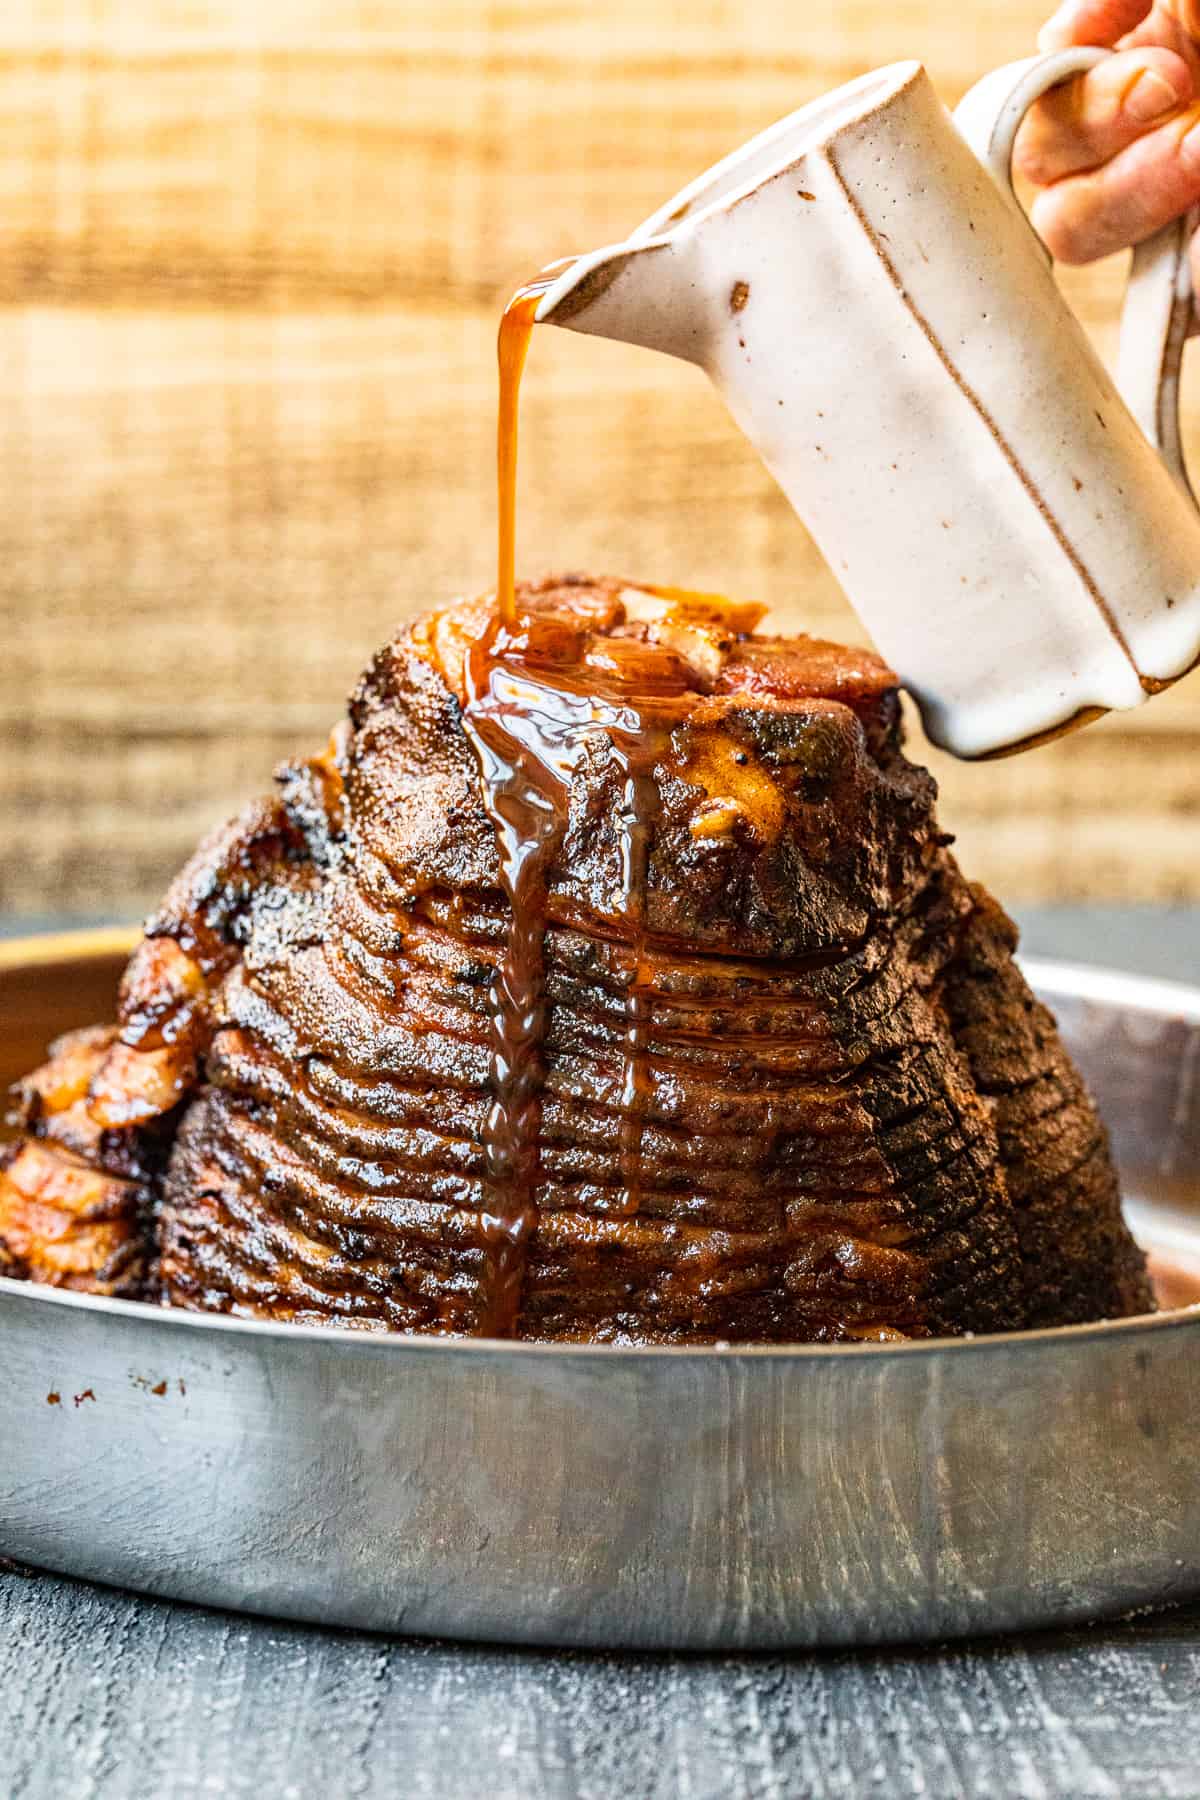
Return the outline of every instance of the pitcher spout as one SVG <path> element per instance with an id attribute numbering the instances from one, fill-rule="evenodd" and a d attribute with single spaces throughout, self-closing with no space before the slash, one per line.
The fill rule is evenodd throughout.
<path id="1" fill-rule="evenodd" d="M 695 278 L 689 244 L 673 236 L 644 241 L 629 241 L 575 258 L 551 284 L 535 313 L 536 322 L 554 324 L 575 331 L 627 342 L 692 362 L 703 363 L 707 338 L 706 308 L 702 291 Z"/>

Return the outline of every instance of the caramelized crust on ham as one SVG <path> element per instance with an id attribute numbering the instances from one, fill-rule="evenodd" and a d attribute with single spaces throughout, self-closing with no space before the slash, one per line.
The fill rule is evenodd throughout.
<path id="1" fill-rule="evenodd" d="M 523 1250 L 513 1329 L 527 1339 L 648 1343 L 869 1340 L 1062 1323 L 1151 1309 L 1143 1261 L 1124 1228 L 1105 1133 L 1053 1026 L 1012 963 L 1016 932 L 992 899 L 964 881 L 936 824 L 934 781 L 902 756 L 896 677 L 866 651 L 754 636 L 755 610 L 571 577 L 521 589 L 531 666 L 678 706 L 649 776 L 654 798 L 636 931 L 628 905 L 628 778 L 612 732 L 599 731 L 573 769 L 546 893 L 535 1226 Z M 497 1098 L 495 984 L 512 925 L 476 752 L 464 727 L 471 650 L 487 624 L 489 602 L 471 602 L 419 619 L 379 652 L 324 755 L 281 771 L 277 792 L 205 843 L 171 888 L 125 973 L 117 1027 L 67 1038 L 20 1091 L 26 1135 L 0 1174 L 0 1265 L 35 1280 L 160 1297 L 175 1306 L 372 1329 L 468 1334 L 487 1328 L 488 1115 Z M 630 1014 L 636 995 L 640 1049 L 632 1065 Z"/>
<path id="2" fill-rule="evenodd" d="M 135 1298 L 149 1286 L 153 1256 L 150 1216 L 159 1196 L 173 1125 L 169 1107 L 159 1107 L 147 1130 L 107 1131 L 93 1101 L 94 1085 L 110 1062 L 123 1056 L 115 1028 L 99 1027 L 72 1032 L 51 1045 L 49 1062 L 18 1086 L 15 1119 L 28 1133 L 21 1143 L 0 1151 L 0 1273 L 87 1292 Z"/>

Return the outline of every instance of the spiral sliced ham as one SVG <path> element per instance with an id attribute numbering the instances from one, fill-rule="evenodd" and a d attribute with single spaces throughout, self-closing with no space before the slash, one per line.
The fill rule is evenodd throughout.
<path id="1" fill-rule="evenodd" d="M 281 771 L 277 791 L 205 843 L 171 888 L 125 973 L 116 1030 L 76 1034 L 20 1090 L 25 1133 L 0 1176 L 0 1263 L 32 1279 L 161 1297 L 174 1306 L 372 1329 L 642 1343 L 883 1339 L 1061 1323 L 1150 1309 L 1143 1261 L 1124 1227 L 1104 1130 L 1053 1026 L 1014 965 L 1015 931 L 994 901 L 963 879 L 935 820 L 933 779 L 902 756 L 896 678 L 868 652 L 754 634 L 755 609 L 573 577 L 521 590 L 522 633 L 498 636 L 485 602 L 462 603 L 408 625 L 374 658 L 325 754 Z"/>

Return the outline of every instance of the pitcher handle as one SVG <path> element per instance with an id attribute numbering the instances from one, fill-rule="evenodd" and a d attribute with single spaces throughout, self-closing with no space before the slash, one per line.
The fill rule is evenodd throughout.
<path id="1" fill-rule="evenodd" d="M 1134 249 L 1121 320 L 1117 386 L 1131 414 L 1194 503 L 1196 499 L 1187 473 L 1180 428 L 1179 406 L 1182 357 L 1193 319 L 1194 294 L 1188 248 L 1198 215 L 1188 214 L 1165 227 Z M 1092 68 L 1113 53 L 1100 47 L 1079 46 L 1011 63 L 988 74 L 967 93 L 953 115 L 959 131 L 1016 206 L 1011 160 L 1017 132 L 1030 107 L 1048 90 Z"/>

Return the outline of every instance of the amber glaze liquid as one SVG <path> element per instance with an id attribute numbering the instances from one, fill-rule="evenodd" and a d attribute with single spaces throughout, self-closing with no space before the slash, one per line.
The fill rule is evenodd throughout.
<path id="1" fill-rule="evenodd" d="M 545 1016 L 542 944 L 548 866 L 561 834 L 555 794 L 543 784 L 526 781 L 502 721 L 491 709 L 490 664 L 501 635 L 515 633 L 515 526 L 519 391 L 538 305 L 551 280 L 543 276 L 517 290 L 503 312 L 498 333 L 497 495 L 498 499 L 497 618 L 484 640 L 476 646 L 468 669 L 469 703 L 464 723 L 479 759 L 485 802 L 495 830 L 501 881 L 513 915 L 508 940 L 491 991 L 493 1098 L 484 1128 L 486 1202 L 480 1216 L 485 1268 L 478 1329 L 481 1335 L 511 1335 L 519 1312 L 528 1241 L 536 1227 L 536 1185 L 538 1172 Z"/>
<path id="2" fill-rule="evenodd" d="M 477 1330 L 483 1335 L 511 1335 L 518 1325 L 529 1247 L 537 1227 L 547 1018 L 545 944 L 551 877 L 567 830 L 571 775 L 590 738 L 604 732 L 624 775 L 620 818 L 622 907 L 630 932 L 620 1150 L 622 1191 L 615 1210 L 626 1217 L 638 1211 L 644 1114 L 650 1086 L 647 1051 L 650 1022 L 646 934 L 646 882 L 657 790 L 651 772 L 679 709 L 662 695 L 638 702 L 621 681 L 604 682 L 559 655 L 540 655 L 517 611 L 515 588 L 515 517 L 519 390 L 538 305 L 557 275 L 553 269 L 519 289 L 504 309 L 499 334 L 497 614 L 469 657 L 464 727 L 479 761 L 484 801 L 495 831 L 500 879 L 512 919 L 491 992 L 491 1101 L 484 1129 L 485 1200 L 479 1219 L 485 1263 Z"/>
<path id="3" fill-rule="evenodd" d="M 509 301 L 502 316 L 498 336 L 499 398 L 497 440 L 498 534 L 497 605 L 500 621 L 511 630 L 516 626 L 515 587 L 515 512 L 519 390 L 538 305 L 555 278 L 552 274 L 544 274 L 519 289 Z"/>
<path id="4" fill-rule="evenodd" d="M 614 745 L 626 760 L 625 811 L 622 820 L 622 878 L 624 911 L 635 932 L 626 1004 L 625 1073 L 621 1099 L 623 1118 L 620 1144 L 623 1188 L 621 1211 L 626 1217 L 635 1215 L 639 1207 L 644 1115 L 650 1084 L 647 1058 L 650 1011 L 646 949 L 647 880 L 651 827 L 658 800 L 647 753 L 654 745 L 654 736 L 633 742 L 624 734 L 614 734 Z"/>
<path id="5" fill-rule="evenodd" d="M 492 1100 L 484 1128 L 485 1204 L 480 1215 L 485 1263 L 478 1328 L 482 1335 L 511 1335 L 518 1324 L 530 1244 L 537 1228 L 546 1032 L 546 935 L 554 877 L 568 826 L 572 779 L 582 758 L 596 749 L 616 759 L 625 803 L 618 814 L 622 921 L 628 929 L 629 954 L 620 1148 L 622 1191 L 612 1210 L 624 1217 L 638 1210 L 642 1135 L 649 1083 L 648 1038 L 651 1021 L 646 926 L 646 886 L 658 789 L 652 773 L 691 698 L 690 693 L 636 694 L 624 685 L 554 658 L 548 665 L 539 654 L 537 616 L 513 633 L 497 617 L 473 648 L 469 662 L 463 725 L 479 760 L 484 800 L 496 834 L 500 880 L 512 917 L 491 993 Z"/>
<path id="6" fill-rule="evenodd" d="M 480 1336 L 512 1335 L 520 1309 L 529 1242 L 536 1228 L 546 1019 L 544 941 L 549 872 L 564 830 L 564 801 L 552 773 L 530 763 L 505 725 L 506 702 L 497 693 L 491 661 L 497 631 L 495 627 L 472 653 L 464 724 L 479 759 L 485 802 L 495 831 L 500 878 L 511 912 L 505 949 L 496 969 L 490 996 L 492 1099 L 484 1125 L 485 1202 L 479 1218 L 485 1263 L 478 1323 Z"/>

